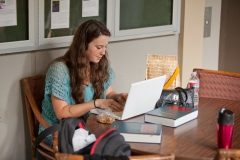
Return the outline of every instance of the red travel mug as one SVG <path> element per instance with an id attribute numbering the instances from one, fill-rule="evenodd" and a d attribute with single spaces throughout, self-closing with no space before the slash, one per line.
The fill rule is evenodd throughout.
<path id="1" fill-rule="evenodd" d="M 232 140 L 233 131 L 234 121 L 234 113 L 231 111 L 224 108 L 223 108 L 219 110 L 218 115 L 217 133 L 218 137 L 218 148 L 222 148 L 229 149 L 231 148 Z"/>

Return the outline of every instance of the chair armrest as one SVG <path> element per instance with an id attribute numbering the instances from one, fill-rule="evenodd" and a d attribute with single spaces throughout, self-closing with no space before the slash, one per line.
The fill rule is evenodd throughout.
<path id="1" fill-rule="evenodd" d="M 46 150 L 50 152 L 54 152 L 54 149 L 45 143 L 44 142 L 40 142 L 39 145 L 41 147 Z M 35 144 L 36 139 L 37 138 L 32 138 L 32 139 Z"/>
<path id="2" fill-rule="evenodd" d="M 216 156 L 214 160 L 229 159 L 239 159 L 240 157 L 240 149 L 219 149 Z"/>
<path id="3" fill-rule="evenodd" d="M 38 151 L 45 159 L 50 160 L 55 160 L 55 156 L 53 152 L 47 152 L 44 150 L 39 148 L 37 149 Z"/>
<path id="4" fill-rule="evenodd" d="M 34 114 L 39 123 L 45 128 L 51 127 L 50 126 L 42 116 L 38 108 L 37 107 L 33 107 L 31 106 L 36 106 L 36 105 L 35 101 L 33 97 L 27 97 L 33 112 L 34 112 Z"/>
<path id="5" fill-rule="evenodd" d="M 160 154 L 146 155 L 141 155 L 129 156 L 129 160 L 145 160 L 149 159 L 168 160 L 173 160 L 175 159 L 175 155 L 172 153 L 170 154 Z"/>
<path id="6" fill-rule="evenodd" d="M 62 153 L 56 153 L 55 156 L 56 160 L 84 160 L 84 156 L 82 155 L 77 155 Z"/>
<path id="7" fill-rule="evenodd" d="M 53 139 L 53 149 L 55 153 L 59 152 L 58 147 L 58 133 L 60 132 L 57 132 L 53 133 L 53 137 L 52 135 Z"/>

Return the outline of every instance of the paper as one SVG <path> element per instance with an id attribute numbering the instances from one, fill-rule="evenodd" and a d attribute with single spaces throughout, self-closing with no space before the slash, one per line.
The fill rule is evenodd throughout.
<path id="1" fill-rule="evenodd" d="M 97 140 L 96 139 L 96 138 L 94 134 L 90 134 L 89 136 L 89 132 L 84 129 L 80 128 L 76 130 L 75 130 L 72 141 L 73 146 L 74 150 L 74 152 L 75 152 L 87 146 Z"/>
<path id="2" fill-rule="evenodd" d="M 13 26 L 17 25 L 17 18 L 16 13 L 17 15 L 16 6 L 16 0 L 0 0 L 0 27 L 7 26 Z"/>
<path id="3" fill-rule="evenodd" d="M 70 0 L 52 0 L 51 3 L 51 29 L 68 28 L 69 28 L 69 18 L 70 4 Z"/>
<path id="4" fill-rule="evenodd" d="M 86 17 L 97 16 L 99 15 L 99 0 L 82 0 L 82 17 Z"/>

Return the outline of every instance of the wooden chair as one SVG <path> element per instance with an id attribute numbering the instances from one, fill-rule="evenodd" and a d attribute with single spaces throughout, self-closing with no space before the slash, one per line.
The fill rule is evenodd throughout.
<path id="1" fill-rule="evenodd" d="M 173 89 L 180 86 L 180 70 L 178 66 L 178 59 L 177 55 L 167 55 L 151 54 L 147 54 L 146 69 L 146 75 L 145 80 L 149 79 L 164 75 L 166 75 L 166 82 L 164 86 L 164 89 Z"/>
<path id="2" fill-rule="evenodd" d="M 43 75 L 39 75 L 41 76 L 36 76 L 24 78 L 21 81 L 24 97 L 28 119 L 31 143 L 32 155 L 32 159 L 37 159 L 36 157 L 36 153 L 34 145 L 36 138 L 38 135 L 39 123 L 43 125 L 46 129 L 50 126 L 44 119 L 41 114 L 41 105 L 43 98 L 44 94 L 45 76 Z M 41 142 L 39 148 L 38 146 L 38 151 L 46 158 L 44 159 L 54 160 L 55 158 L 55 154 L 56 150 L 46 144 L 42 142 Z M 55 139 L 57 135 L 57 132 L 54 136 Z M 56 144 L 58 142 L 54 142 L 55 145 Z"/>
<path id="3" fill-rule="evenodd" d="M 131 160 L 174 160 L 175 158 L 174 154 L 155 154 L 157 155 L 153 154 L 155 155 L 143 155 L 135 156 L 137 155 L 131 156 L 127 157 Z M 56 160 L 84 160 L 84 156 L 82 155 L 77 155 L 61 153 L 57 153 L 55 154 Z"/>
<path id="4" fill-rule="evenodd" d="M 226 99 L 240 101 L 240 73 L 227 72 L 223 71 L 211 70 L 195 68 L 194 67 L 193 71 L 196 71 L 200 81 L 199 97 L 218 98 L 222 99 Z"/>
<path id="5" fill-rule="evenodd" d="M 219 149 L 216 156 L 214 160 L 240 160 L 240 149 Z"/>

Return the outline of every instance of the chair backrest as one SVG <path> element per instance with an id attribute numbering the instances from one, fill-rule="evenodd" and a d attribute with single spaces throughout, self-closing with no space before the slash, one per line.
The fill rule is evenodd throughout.
<path id="1" fill-rule="evenodd" d="M 167 55 L 151 54 L 147 54 L 146 69 L 146 75 L 145 80 L 149 79 L 164 75 L 166 75 L 166 81 L 167 83 L 175 72 L 177 67 L 178 67 L 178 59 L 177 55 Z M 177 87 L 180 87 L 180 71 L 176 76 L 171 84 L 167 89 L 173 89 Z"/>
<path id="2" fill-rule="evenodd" d="M 27 113 L 29 127 L 31 143 L 32 153 L 33 160 L 34 159 L 36 158 L 35 154 L 34 143 L 38 134 L 39 127 L 39 123 L 41 123 L 46 129 L 50 126 L 44 119 L 41 114 L 41 105 L 43 98 L 44 95 L 45 77 L 44 75 L 38 75 L 40 76 L 36 76 L 24 78 L 21 81 L 24 97 L 25 104 Z M 38 151 L 50 159 L 54 159 L 54 154 L 53 148 L 50 147 L 43 143 L 39 144 L 42 148 L 43 149 Z M 52 152 L 52 154 L 50 153 L 48 152 Z M 47 150 L 46 151 L 46 152 L 43 151 Z"/>
<path id="3" fill-rule="evenodd" d="M 217 98 L 224 99 L 235 100 L 240 101 L 240 75 L 239 73 L 227 72 L 223 71 L 211 70 L 195 68 L 194 67 L 193 71 L 196 71 L 200 81 L 199 97 Z"/>
<path id="4" fill-rule="evenodd" d="M 216 160 L 239 160 L 240 158 L 240 149 L 219 149 L 215 158 L 213 159 Z"/>
<path id="5" fill-rule="evenodd" d="M 27 109 L 28 121 L 31 122 L 29 127 L 32 127 L 30 128 L 31 136 L 37 137 L 36 136 L 38 135 L 39 123 L 38 117 L 41 116 L 41 105 L 43 98 L 44 92 L 45 76 L 36 76 L 32 77 L 22 78 L 22 85 L 24 94 L 24 98 Z"/>
<path id="6" fill-rule="evenodd" d="M 158 160 L 173 160 L 175 159 L 175 155 L 172 153 L 170 154 L 161 154 L 145 155 L 139 155 L 129 156 L 128 158 L 131 160 L 147 160 L 151 159 Z M 61 153 L 57 153 L 55 154 L 56 160 L 84 160 L 84 156 L 82 155 L 77 155 Z"/>

